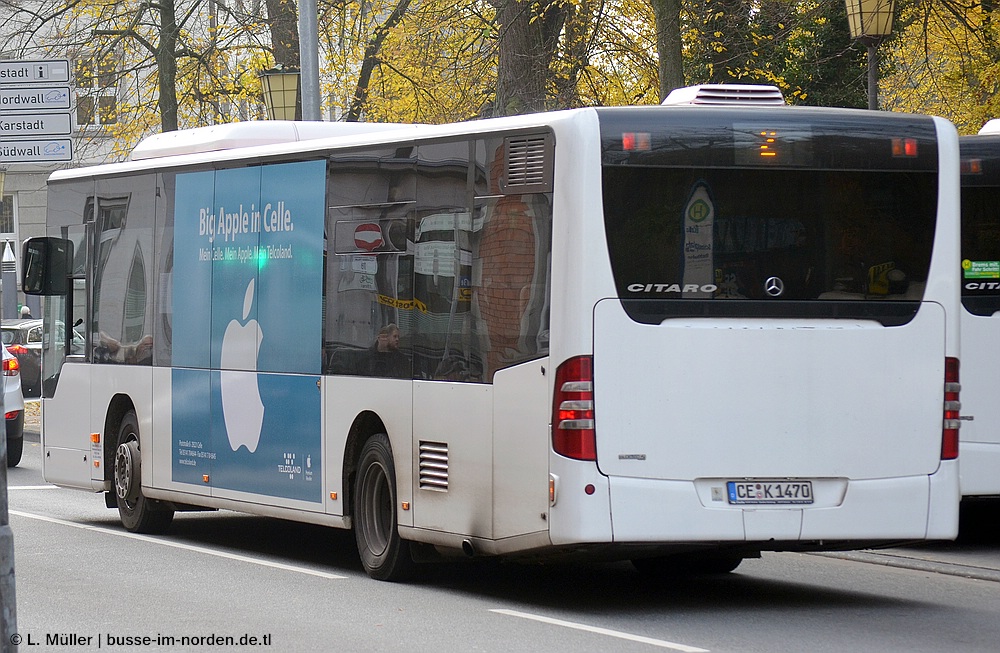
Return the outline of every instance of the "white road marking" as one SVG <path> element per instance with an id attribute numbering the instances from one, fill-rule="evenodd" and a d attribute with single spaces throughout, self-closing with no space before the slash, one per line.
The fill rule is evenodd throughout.
<path id="1" fill-rule="evenodd" d="M 565 621 L 518 611 L 501 609 L 494 609 L 490 612 L 537 621 L 549 624 L 603 635 L 636 642 L 648 644 L 662 648 L 666 648 L 687 653 L 709 653 L 710 650 L 677 643 L 627 633 L 573 622 Z"/>
<path id="2" fill-rule="evenodd" d="M 14 510 L 10 510 L 9 514 L 75 528 L 147 542 L 178 549 L 190 551 L 281 570 L 294 572 L 329 579 L 346 579 L 349 577 L 329 573 L 298 566 L 274 562 L 252 557 L 220 551 L 212 549 L 134 533 L 95 526 Z"/>

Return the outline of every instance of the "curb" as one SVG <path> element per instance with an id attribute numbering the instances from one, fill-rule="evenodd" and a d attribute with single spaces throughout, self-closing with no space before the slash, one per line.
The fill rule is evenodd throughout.
<path id="1" fill-rule="evenodd" d="M 813 555 L 899 568 L 935 573 L 991 582 L 1000 582 L 1000 570 L 982 567 L 937 561 L 911 557 L 892 553 L 879 553 L 859 551 L 847 552 L 818 552 Z"/>

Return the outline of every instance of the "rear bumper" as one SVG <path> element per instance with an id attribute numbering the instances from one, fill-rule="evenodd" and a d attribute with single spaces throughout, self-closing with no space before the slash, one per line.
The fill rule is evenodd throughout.
<path id="1" fill-rule="evenodd" d="M 831 549 L 837 542 L 951 539 L 957 535 L 958 525 L 957 465 L 951 461 L 943 464 L 936 474 L 889 479 L 849 480 L 843 498 L 837 505 L 810 506 L 730 505 L 724 500 L 706 504 L 690 481 L 658 481 L 616 477 L 609 480 L 614 543 L 721 542 L 822 542 Z"/>

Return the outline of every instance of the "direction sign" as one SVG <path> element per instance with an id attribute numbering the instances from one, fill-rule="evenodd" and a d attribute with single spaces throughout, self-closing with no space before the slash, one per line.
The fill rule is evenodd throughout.
<path id="1" fill-rule="evenodd" d="M 61 135 L 69 135 L 73 132 L 69 113 L 0 113 L 0 137 L 44 136 Z"/>
<path id="2" fill-rule="evenodd" d="M 57 87 L 0 87 L 0 112 L 31 109 L 39 110 L 54 109 L 70 109 L 70 88 L 65 86 Z"/>
<path id="3" fill-rule="evenodd" d="M 59 162 L 72 161 L 72 139 L 66 138 L 64 139 L 33 139 L 0 141 L 0 165 L 15 163 L 44 162 Z"/>
<path id="4" fill-rule="evenodd" d="M 0 60 L 0 164 L 63 162 L 72 161 L 73 144 L 71 138 L 45 138 L 55 136 L 70 136 L 73 131 L 70 109 L 73 97 L 72 88 L 67 85 L 70 81 L 70 63 L 68 59 L 38 59 L 34 60 Z"/>
<path id="5" fill-rule="evenodd" d="M 69 60 L 65 59 L 57 60 L 26 60 L 0 61 L 0 84 L 7 83 L 25 84 L 40 83 L 69 83 Z"/>

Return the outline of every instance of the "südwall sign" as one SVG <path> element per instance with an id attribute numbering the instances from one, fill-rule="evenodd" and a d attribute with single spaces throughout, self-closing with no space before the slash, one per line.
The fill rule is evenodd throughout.
<path id="1" fill-rule="evenodd" d="M 71 152 L 72 146 L 71 139 L 52 139 L 48 140 L 32 140 L 0 141 L 0 163 L 49 162 L 68 161 L 72 160 Z"/>
<path id="2" fill-rule="evenodd" d="M 64 85 L 70 81 L 69 59 L 52 60 L 26 60 L 0 61 L 0 165 L 19 163 L 65 162 L 72 160 L 72 138 L 45 139 L 40 137 L 72 134 L 72 120 L 68 111 L 71 107 L 72 87 Z"/>

